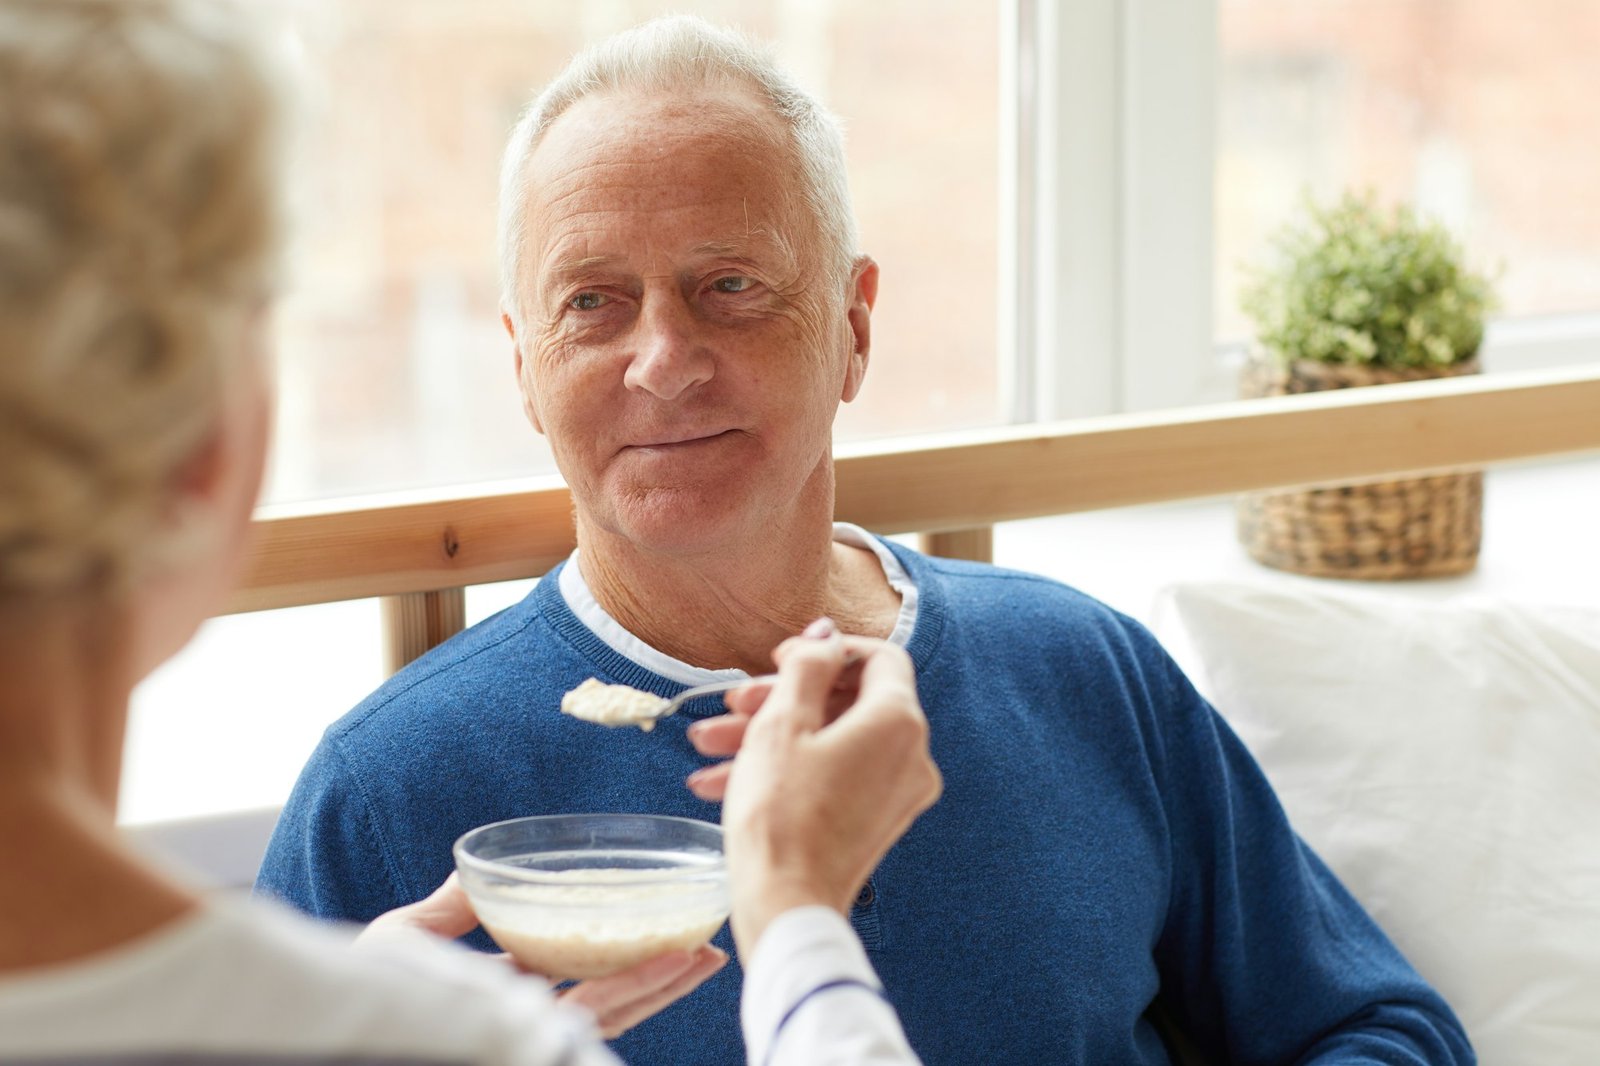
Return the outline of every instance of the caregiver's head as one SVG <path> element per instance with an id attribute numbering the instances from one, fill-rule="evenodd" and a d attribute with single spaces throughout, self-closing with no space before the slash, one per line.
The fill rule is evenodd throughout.
<path id="1" fill-rule="evenodd" d="M 130 668 L 140 673 L 176 649 L 216 602 L 236 562 L 260 477 L 268 420 L 264 327 L 277 256 L 278 85 L 256 27 L 234 5 L 203 0 L 0 0 L 0 611 L 14 622 L 84 604 L 122 619 L 137 638 L 126 652 Z"/>
<path id="2" fill-rule="evenodd" d="M 866 367 L 878 268 L 857 251 L 838 124 L 749 40 L 696 19 L 677 16 L 645 24 L 578 56 L 533 103 L 511 137 L 501 177 L 500 237 L 505 321 L 514 338 L 525 409 L 536 428 L 546 434 L 576 499 L 581 535 L 610 536 L 665 554 L 710 553 L 792 520 L 798 509 L 832 508 L 831 428 L 837 405 L 856 396 Z"/>

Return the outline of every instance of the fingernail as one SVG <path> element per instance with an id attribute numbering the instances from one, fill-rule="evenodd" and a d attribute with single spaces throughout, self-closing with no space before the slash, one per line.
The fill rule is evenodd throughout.
<path id="1" fill-rule="evenodd" d="M 826 617 L 822 617 L 810 624 L 802 633 L 803 637 L 814 639 L 826 639 L 833 636 L 838 632 L 832 620 Z"/>
<path id="2" fill-rule="evenodd" d="M 692 722 L 687 728 L 685 736 L 692 740 L 704 732 L 704 722 L 700 721 Z"/>

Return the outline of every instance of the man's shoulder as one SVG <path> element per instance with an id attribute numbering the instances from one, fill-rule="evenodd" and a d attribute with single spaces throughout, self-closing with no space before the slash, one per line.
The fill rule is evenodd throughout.
<path id="1" fill-rule="evenodd" d="M 962 641 L 978 643 L 993 653 L 997 645 L 1011 652 L 1043 655 L 1052 660 L 1069 655 L 1079 666 L 1095 660 L 1117 670 L 1147 670 L 1167 659 L 1159 643 L 1142 623 L 1075 587 L 1044 575 L 982 563 L 928 556 L 902 549 L 907 568 L 923 587 L 937 582 L 937 597 L 944 620 L 939 625 L 948 641 L 952 627 Z"/>
<path id="2" fill-rule="evenodd" d="M 347 741 L 396 728 L 438 730 L 454 729 L 463 715 L 478 717 L 514 697 L 518 702 L 566 691 L 573 675 L 583 670 L 582 657 L 543 618 L 531 597 L 466 629 L 403 667 L 330 727 L 329 737 Z"/>
<path id="3" fill-rule="evenodd" d="M 939 581 L 952 609 L 964 613 L 998 611 L 1014 617 L 1018 611 L 1042 610 L 1069 624 L 1087 624 L 1120 628 L 1133 620 L 1098 599 L 1062 581 L 1039 574 L 985 563 L 939 557 L 906 551 L 915 572 Z"/>

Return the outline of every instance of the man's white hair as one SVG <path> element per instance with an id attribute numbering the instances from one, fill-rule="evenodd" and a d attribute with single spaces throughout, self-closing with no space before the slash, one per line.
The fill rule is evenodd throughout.
<path id="1" fill-rule="evenodd" d="M 577 55 L 525 110 L 511 136 L 503 160 L 500 183 L 498 227 L 502 296 L 506 310 L 520 320 L 519 279 L 526 237 L 527 161 L 555 120 L 571 106 L 589 95 L 610 92 L 632 92 L 654 95 L 708 87 L 745 86 L 756 92 L 789 132 L 804 202 L 816 219 L 826 275 L 841 285 L 848 279 L 857 251 L 857 236 L 845 167 L 842 131 L 838 120 L 776 64 L 768 49 L 744 34 L 714 26 L 699 17 L 678 15 L 659 18 L 609 38 Z"/>

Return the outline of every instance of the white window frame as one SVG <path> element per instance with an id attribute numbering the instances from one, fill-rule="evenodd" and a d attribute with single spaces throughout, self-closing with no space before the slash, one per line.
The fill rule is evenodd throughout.
<path id="1" fill-rule="evenodd" d="M 1003 411 L 1011 422 L 1061 419 L 1223 400 L 1233 397 L 1243 346 L 1215 343 L 1212 318 L 1215 143 L 1219 55 L 1217 0 L 1010 0 L 1002 5 L 1000 346 Z M 1550 368 L 1600 362 L 1600 309 L 1574 314 L 1491 318 L 1482 359 L 1490 370 Z"/>
<path id="2" fill-rule="evenodd" d="M 1002 305 L 1017 319 L 1002 326 L 1002 350 L 1014 355 L 1001 386 L 1012 421 L 1048 420 L 1189 404 L 1213 390 L 1219 373 L 1212 353 L 1211 293 L 1216 7 L 1210 0 L 1012 0 L 1006 5 L 1001 98 L 1010 104 L 1002 119 L 1002 186 L 1009 194 L 1002 212 Z"/>

